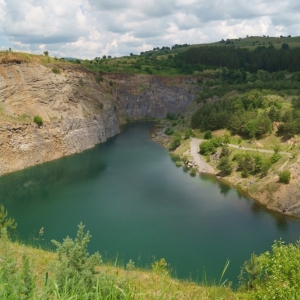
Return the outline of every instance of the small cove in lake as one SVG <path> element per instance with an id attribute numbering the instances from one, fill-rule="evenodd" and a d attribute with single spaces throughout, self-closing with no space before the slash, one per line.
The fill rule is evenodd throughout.
<path id="1" fill-rule="evenodd" d="M 255 251 L 257 255 L 270 249 L 273 241 L 281 238 L 288 242 L 294 242 L 299 238 L 300 228 L 299 220 L 269 213 L 234 189 L 207 176 L 191 177 L 173 163 L 166 149 L 151 140 L 149 132 L 154 124 L 148 123 L 136 123 L 127 126 L 123 133 L 87 151 L 0 177 L 0 201 L 8 210 L 18 223 L 18 233 L 25 239 L 31 234 L 37 235 L 40 228 L 44 227 L 44 241 L 48 243 L 52 238 L 60 241 L 67 236 L 75 237 L 78 223 L 82 222 L 91 233 L 92 237 L 89 247 L 90 254 L 98 250 L 101 254 L 109 253 L 109 257 L 118 257 L 125 264 L 131 259 L 139 266 L 149 266 L 154 259 L 165 258 L 179 278 L 190 278 L 201 281 L 204 270 L 209 278 L 219 279 L 227 259 L 231 261 L 225 277 L 235 282 L 244 261 L 250 258 L 250 254 Z"/>

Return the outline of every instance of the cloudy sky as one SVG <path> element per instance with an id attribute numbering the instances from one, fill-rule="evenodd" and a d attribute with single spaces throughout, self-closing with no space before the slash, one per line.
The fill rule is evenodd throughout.
<path id="1" fill-rule="evenodd" d="M 271 36 L 288 35 L 296 36 L 300 35 L 300 0 L 294 0 L 160 0 L 0 0 L 0 49 L 9 49 L 27 51 L 34 53 L 41 53 L 47 49 L 51 56 L 87 58 L 91 59 L 97 56 L 108 55 L 116 56 L 127 55 L 132 52 L 136 54 L 154 47 L 171 46 L 175 44 L 190 44 L 214 42 L 222 39 L 244 37 L 248 35 L 267 35 Z"/>

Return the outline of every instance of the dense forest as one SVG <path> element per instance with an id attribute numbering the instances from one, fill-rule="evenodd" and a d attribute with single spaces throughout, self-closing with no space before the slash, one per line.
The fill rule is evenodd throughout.
<path id="1" fill-rule="evenodd" d="M 217 67 L 224 67 L 235 70 L 240 69 L 251 72 L 255 72 L 259 70 L 265 70 L 269 72 L 273 72 L 286 70 L 290 72 L 295 72 L 300 70 L 300 48 L 296 48 L 290 49 L 288 44 L 283 43 L 281 49 L 276 49 L 272 44 L 268 47 L 262 46 L 257 47 L 254 51 L 245 48 L 223 47 L 206 47 L 192 48 L 182 53 L 178 53 L 175 58 L 178 66 L 185 69 L 202 70 L 204 66 Z"/>

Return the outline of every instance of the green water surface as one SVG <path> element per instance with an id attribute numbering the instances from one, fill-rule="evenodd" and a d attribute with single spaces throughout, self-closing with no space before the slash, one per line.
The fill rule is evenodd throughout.
<path id="1" fill-rule="evenodd" d="M 244 261 L 248 259 L 253 251 L 259 254 L 270 249 L 273 240 L 281 238 L 289 242 L 294 242 L 299 238 L 300 226 L 299 221 L 270 213 L 259 207 L 251 200 L 241 195 L 235 190 L 208 177 L 192 177 L 175 166 L 167 152 L 162 146 L 151 141 L 149 132 L 154 124 L 148 123 L 128 125 L 123 133 L 96 147 L 81 153 L 0 177 L 0 203 L 4 204 L 18 223 L 18 231 L 21 237 L 32 239 L 32 234 L 36 236 L 40 228 L 45 227 L 44 242 L 48 244 L 51 239 L 61 240 L 68 235 L 74 237 L 79 223 L 83 222 L 93 236 L 89 248 L 90 252 L 98 251 L 106 257 L 114 258 L 118 255 L 119 262 L 125 264 L 131 259 L 139 266 L 149 266 L 154 259 L 165 258 L 176 275 L 181 278 L 190 278 L 201 281 L 204 270 L 210 278 L 219 278 L 227 259 L 231 261 L 226 276 L 235 282 Z"/>

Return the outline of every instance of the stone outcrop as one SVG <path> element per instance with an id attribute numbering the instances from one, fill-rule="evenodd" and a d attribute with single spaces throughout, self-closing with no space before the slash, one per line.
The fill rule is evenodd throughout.
<path id="1" fill-rule="evenodd" d="M 145 117 L 164 118 L 167 112 L 181 113 L 190 105 L 198 88 L 194 83 L 194 79 L 182 77 L 168 78 L 142 75 L 104 74 L 100 82 L 96 80 L 96 74 L 87 70 L 80 66 L 69 64 L 59 64 L 46 67 L 37 62 L 27 60 L 21 57 L 10 57 L 0 60 L 0 175 L 25 168 L 34 165 L 83 151 L 105 141 L 109 138 L 119 133 L 119 124 L 124 123 L 127 118 L 137 120 Z M 44 124 L 40 127 L 31 121 L 36 114 L 43 118 Z"/>
<path id="2" fill-rule="evenodd" d="M 173 77 L 173 78 L 143 75 L 110 74 L 107 74 L 108 78 L 115 84 L 114 93 L 118 109 L 118 115 L 122 118 L 126 117 L 134 120 L 146 117 L 155 118 L 164 118 L 169 111 L 177 114 L 184 112 L 189 105 L 193 102 L 195 95 L 199 90 L 199 86 L 195 85 L 196 81 L 196 78 L 180 77 Z"/>

